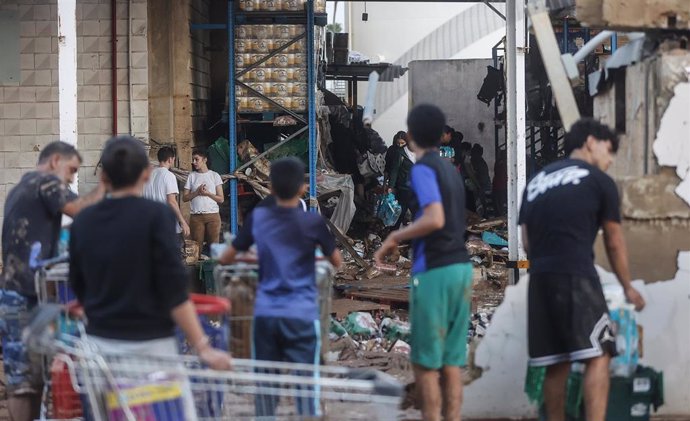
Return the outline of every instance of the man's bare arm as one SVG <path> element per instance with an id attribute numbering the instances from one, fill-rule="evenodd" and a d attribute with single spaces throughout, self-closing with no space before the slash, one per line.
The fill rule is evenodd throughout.
<path id="1" fill-rule="evenodd" d="M 529 248 L 528 235 L 527 228 L 525 224 L 521 224 L 523 225 L 520 225 L 522 238 L 522 244 L 525 251 L 525 252 L 529 254 Z"/>
<path id="2" fill-rule="evenodd" d="M 182 229 L 184 235 L 187 236 L 189 235 L 189 229 L 188 225 L 183 216 L 178 203 L 177 198 L 177 194 L 171 193 L 166 196 L 167 202 L 172 209 Z"/>
<path id="3" fill-rule="evenodd" d="M 105 195 L 105 186 L 103 183 L 99 183 L 93 190 L 85 195 L 78 197 L 77 199 L 67 203 L 62 209 L 62 213 L 70 217 L 75 217 L 81 210 L 102 200 Z"/>
<path id="4" fill-rule="evenodd" d="M 608 258 L 612 268 L 624 290 L 627 298 L 635 306 L 638 311 L 644 308 L 645 304 L 644 300 L 637 290 L 631 286 L 631 278 L 627 253 L 627 248 L 620 222 L 610 221 L 605 221 L 603 224 L 605 246 Z"/>

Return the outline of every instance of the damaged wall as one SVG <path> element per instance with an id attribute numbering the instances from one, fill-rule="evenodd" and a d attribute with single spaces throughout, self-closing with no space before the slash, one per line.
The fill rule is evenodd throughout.
<path id="1" fill-rule="evenodd" d="M 501 418 L 535 417 L 537 408 L 530 404 L 523 390 L 527 365 L 527 292 L 529 277 L 524 277 L 517 285 L 508 287 L 504 301 L 495 313 L 487 333 L 477 349 L 474 363 L 484 369 L 482 376 L 467 387 L 464 394 L 463 417 Z M 690 330 L 687 325 L 690 320 L 690 252 L 682 252 L 677 257 L 678 269 L 673 279 L 649 284 L 636 280 L 633 285 L 641 292 L 647 303 L 645 310 L 638 314 L 638 322 L 644 329 L 643 342 L 644 356 L 639 363 L 664 372 L 665 403 L 657 414 L 684 416 L 690 416 Z M 614 275 L 598 267 L 602 282 L 616 282 Z"/>

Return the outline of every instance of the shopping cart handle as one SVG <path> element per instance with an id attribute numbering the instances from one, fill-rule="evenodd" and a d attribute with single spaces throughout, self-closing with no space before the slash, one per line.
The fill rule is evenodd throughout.
<path id="1" fill-rule="evenodd" d="M 190 300 L 195 306 L 197 314 L 202 315 L 220 315 L 228 313 L 230 309 L 230 303 L 227 299 L 220 297 L 209 295 L 191 293 L 190 296 Z"/>

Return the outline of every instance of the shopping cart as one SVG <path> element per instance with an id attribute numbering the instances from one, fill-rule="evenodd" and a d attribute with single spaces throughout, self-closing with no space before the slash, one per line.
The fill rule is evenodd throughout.
<path id="1" fill-rule="evenodd" d="M 32 348 L 47 354 L 62 353 L 75 389 L 87 399 L 94 421 L 264 420 L 292 420 L 315 419 L 342 420 L 397 420 L 397 410 L 403 390 L 401 385 L 391 377 L 373 370 L 361 371 L 344 368 L 236 359 L 232 371 L 220 372 L 204 368 L 196 357 L 188 356 L 166 357 L 149 357 L 98 352 L 89 345 L 88 339 L 70 336 L 66 333 L 58 333 L 57 340 L 50 328 L 61 310 L 50 305 L 43 307 L 25 333 L 25 340 Z M 199 395 L 204 401 L 206 416 L 199 411 Z"/>
<path id="2" fill-rule="evenodd" d="M 256 259 L 240 259 L 233 265 L 217 265 L 214 269 L 215 292 L 231 301 L 232 307 L 229 323 L 231 336 L 230 341 L 230 349 L 233 356 L 241 358 L 249 358 L 251 354 L 252 331 L 255 296 L 258 280 L 258 263 Z M 328 261 L 322 258 L 317 258 L 316 265 L 316 281 L 319 292 L 319 300 L 321 335 L 322 338 L 327 338 L 330 324 L 334 268 Z M 328 341 L 322 344 L 322 357 L 328 353 Z"/>

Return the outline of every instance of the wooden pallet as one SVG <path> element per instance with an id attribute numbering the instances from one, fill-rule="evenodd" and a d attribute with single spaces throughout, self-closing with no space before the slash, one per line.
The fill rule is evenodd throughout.
<path id="1" fill-rule="evenodd" d="M 334 314 L 338 318 L 346 317 L 349 313 L 362 311 L 369 312 L 373 311 L 390 310 L 390 306 L 385 304 L 378 303 L 370 301 L 365 301 L 349 298 L 344 298 L 342 299 L 336 299 L 332 301 L 331 308 L 331 314 Z"/>

